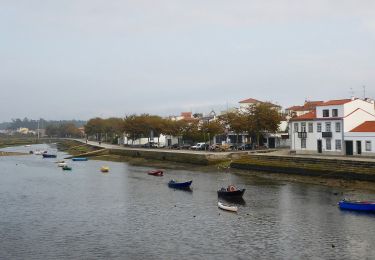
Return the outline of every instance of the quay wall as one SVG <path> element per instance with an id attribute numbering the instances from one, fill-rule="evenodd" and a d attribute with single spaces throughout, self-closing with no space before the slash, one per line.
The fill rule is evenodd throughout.
<path id="1" fill-rule="evenodd" d="M 329 158 L 325 159 L 305 157 L 283 156 L 261 155 L 248 155 L 232 161 L 230 165 L 233 168 L 245 170 L 252 170 L 277 173 L 282 173 L 298 175 L 313 176 L 328 178 L 334 178 L 350 180 L 375 181 L 375 162 L 367 161 L 361 161 L 341 159 L 335 159 Z"/>

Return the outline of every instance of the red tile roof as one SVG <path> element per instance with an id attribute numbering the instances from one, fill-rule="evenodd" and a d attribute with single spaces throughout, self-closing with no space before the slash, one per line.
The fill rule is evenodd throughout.
<path id="1" fill-rule="evenodd" d="M 261 103 L 263 102 L 252 98 L 248 98 L 248 99 L 243 100 L 238 103 Z"/>
<path id="2" fill-rule="evenodd" d="M 300 121 L 311 120 L 316 119 L 316 111 L 314 110 L 311 111 L 303 115 L 296 117 L 290 119 L 290 121 Z"/>
<path id="3" fill-rule="evenodd" d="M 318 105 L 321 106 L 325 106 L 338 105 L 342 105 L 348 103 L 352 101 L 352 99 L 343 99 L 339 100 L 333 100 L 327 101 L 322 104 Z"/>
<path id="4" fill-rule="evenodd" d="M 298 111 L 307 111 L 312 110 L 316 108 L 316 106 L 318 106 L 324 103 L 324 101 L 305 101 L 304 105 L 302 106 L 292 106 L 288 108 L 287 109 L 287 110 Z"/>
<path id="5" fill-rule="evenodd" d="M 362 124 L 356 127 L 349 132 L 375 132 L 375 121 L 367 121 Z"/>
<path id="6" fill-rule="evenodd" d="M 192 116 L 192 112 L 181 112 L 181 116 L 185 118 L 191 118 Z"/>

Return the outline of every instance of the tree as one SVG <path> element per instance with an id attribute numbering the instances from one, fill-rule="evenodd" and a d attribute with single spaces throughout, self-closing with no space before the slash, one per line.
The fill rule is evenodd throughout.
<path id="1" fill-rule="evenodd" d="M 260 143 L 260 136 L 264 133 L 268 132 L 269 133 L 273 133 L 277 131 L 279 127 L 281 119 L 281 115 L 268 103 L 260 103 L 260 104 L 248 107 L 244 114 L 246 121 L 246 128 L 249 134 L 255 136 L 258 147 Z"/>

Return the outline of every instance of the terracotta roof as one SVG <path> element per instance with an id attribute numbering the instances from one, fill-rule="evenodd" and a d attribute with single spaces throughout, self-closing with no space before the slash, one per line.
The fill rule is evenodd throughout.
<path id="1" fill-rule="evenodd" d="M 311 120 L 316 119 L 316 111 L 314 110 L 311 111 L 303 115 L 296 117 L 290 119 L 290 121 L 298 121 Z"/>
<path id="2" fill-rule="evenodd" d="M 322 104 L 318 105 L 321 106 L 325 106 L 338 105 L 342 105 L 352 101 L 352 99 L 342 99 L 340 100 L 333 100 L 327 101 Z"/>
<path id="3" fill-rule="evenodd" d="M 181 116 L 185 118 L 191 118 L 192 116 L 192 112 L 181 112 Z"/>
<path id="4" fill-rule="evenodd" d="M 324 101 L 305 101 L 304 105 L 302 106 L 292 106 L 288 108 L 287 109 L 287 110 L 298 111 L 309 111 L 315 109 L 317 105 L 318 106 L 324 103 Z"/>
<path id="5" fill-rule="evenodd" d="M 349 132 L 375 132 L 375 121 L 367 121 L 362 124 L 356 127 Z"/>
<path id="6" fill-rule="evenodd" d="M 263 102 L 252 98 L 248 98 L 248 99 L 243 100 L 238 103 L 261 103 Z"/>

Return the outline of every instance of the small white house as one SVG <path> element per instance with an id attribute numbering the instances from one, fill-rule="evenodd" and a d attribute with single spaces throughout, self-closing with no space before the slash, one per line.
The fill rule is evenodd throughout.
<path id="1" fill-rule="evenodd" d="M 362 124 L 356 127 L 347 133 L 345 133 L 345 139 L 346 153 L 349 155 L 375 156 L 375 121 L 367 121 Z"/>
<path id="2" fill-rule="evenodd" d="M 316 153 L 336 155 L 353 155 L 353 148 L 350 144 L 345 142 L 345 138 L 350 131 L 366 121 L 375 121 L 375 112 L 374 101 L 370 100 L 355 99 L 351 99 L 333 100 L 325 102 L 317 106 L 316 109 L 306 114 L 290 119 L 289 124 L 289 133 L 291 140 L 291 149 L 300 154 L 316 154 Z"/>

